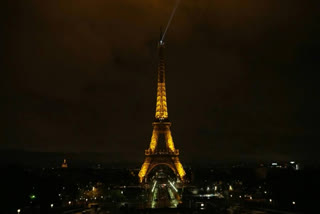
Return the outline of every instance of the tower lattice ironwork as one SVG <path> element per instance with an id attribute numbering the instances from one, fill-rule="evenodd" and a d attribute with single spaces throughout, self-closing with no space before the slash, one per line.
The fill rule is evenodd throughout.
<path id="1" fill-rule="evenodd" d="M 170 129 L 171 123 L 168 118 L 167 100 L 166 96 L 165 77 L 165 68 L 164 51 L 165 45 L 161 40 L 158 46 L 159 55 L 158 72 L 157 95 L 156 109 L 154 122 L 152 123 L 153 129 L 151 140 L 149 148 L 145 152 L 145 160 L 141 168 L 139 173 L 140 183 L 144 182 L 151 170 L 155 167 L 159 165 L 166 165 L 172 169 L 175 174 L 179 177 L 181 181 L 184 181 L 185 172 L 181 163 L 179 159 L 179 150 L 175 148 Z M 160 139 L 164 139 L 163 149 L 159 148 L 160 141 Z"/>

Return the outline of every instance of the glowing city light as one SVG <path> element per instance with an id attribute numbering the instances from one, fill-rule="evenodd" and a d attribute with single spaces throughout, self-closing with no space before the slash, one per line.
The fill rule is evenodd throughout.
<path id="1" fill-rule="evenodd" d="M 155 187 L 157 183 L 157 182 L 156 180 L 154 184 L 151 192 L 154 192 Z"/>
<path id="2" fill-rule="evenodd" d="M 18 209 L 17 212 L 19 214 L 21 211 L 21 209 Z"/>
<path id="3" fill-rule="evenodd" d="M 294 201 L 292 201 L 292 204 L 295 205 L 297 203 Z"/>
<path id="4" fill-rule="evenodd" d="M 71 202 L 71 201 L 69 201 L 68 203 L 70 206 Z"/>
<path id="5" fill-rule="evenodd" d="M 172 181 L 169 181 L 170 184 L 177 193 L 178 191 L 175 186 L 170 182 Z"/>
<path id="6" fill-rule="evenodd" d="M 270 204 L 272 201 L 272 199 L 269 199 Z"/>
<path id="7" fill-rule="evenodd" d="M 53 208 L 54 204 L 51 204 L 50 207 Z"/>

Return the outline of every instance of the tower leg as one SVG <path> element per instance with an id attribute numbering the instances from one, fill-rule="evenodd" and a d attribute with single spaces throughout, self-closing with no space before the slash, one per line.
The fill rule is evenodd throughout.
<path id="1" fill-rule="evenodd" d="M 174 143 L 172 137 L 171 132 L 169 128 L 166 128 L 165 134 L 166 142 L 166 147 L 170 149 L 171 152 L 174 152 L 175 150 Z"/>
<path id="2" fill-rule="evenodd" d="M 150 165 L 151 159 L 150 157 L 146 157 L 146 158 L 140 170 L 138 175 L 139 177 L 140 183 L 142 183 L 144 178 L 145 177 Z"/>
<path id="3" fill-rule="evenodd" d="M 186 174 L 180 161 L 178 157 L 175 157 L 174 161 L 175 167 L 179 175 L 181 180 L 184 181 L 184 177 Z"/>

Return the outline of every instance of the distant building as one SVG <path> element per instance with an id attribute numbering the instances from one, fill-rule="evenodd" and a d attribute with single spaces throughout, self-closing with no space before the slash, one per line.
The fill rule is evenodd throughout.
<path id="1" fill-rule="evenodd" d="M 65 158 L 61 166 L 63 168 L 68 168 L 68 166 Z"/>

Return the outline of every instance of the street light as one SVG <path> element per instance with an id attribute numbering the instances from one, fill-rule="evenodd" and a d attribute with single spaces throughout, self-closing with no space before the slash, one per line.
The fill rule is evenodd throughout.
<path id="1" fill-rule="evenodd" d="M 21 211 L 22 210 L 18 209 L 17 212 L 19 214 Z"/>
<path id="2" fill-rule="evenodd" d="M 53 208 L 54 204 L 51 204 L 50 207 Z"/>

